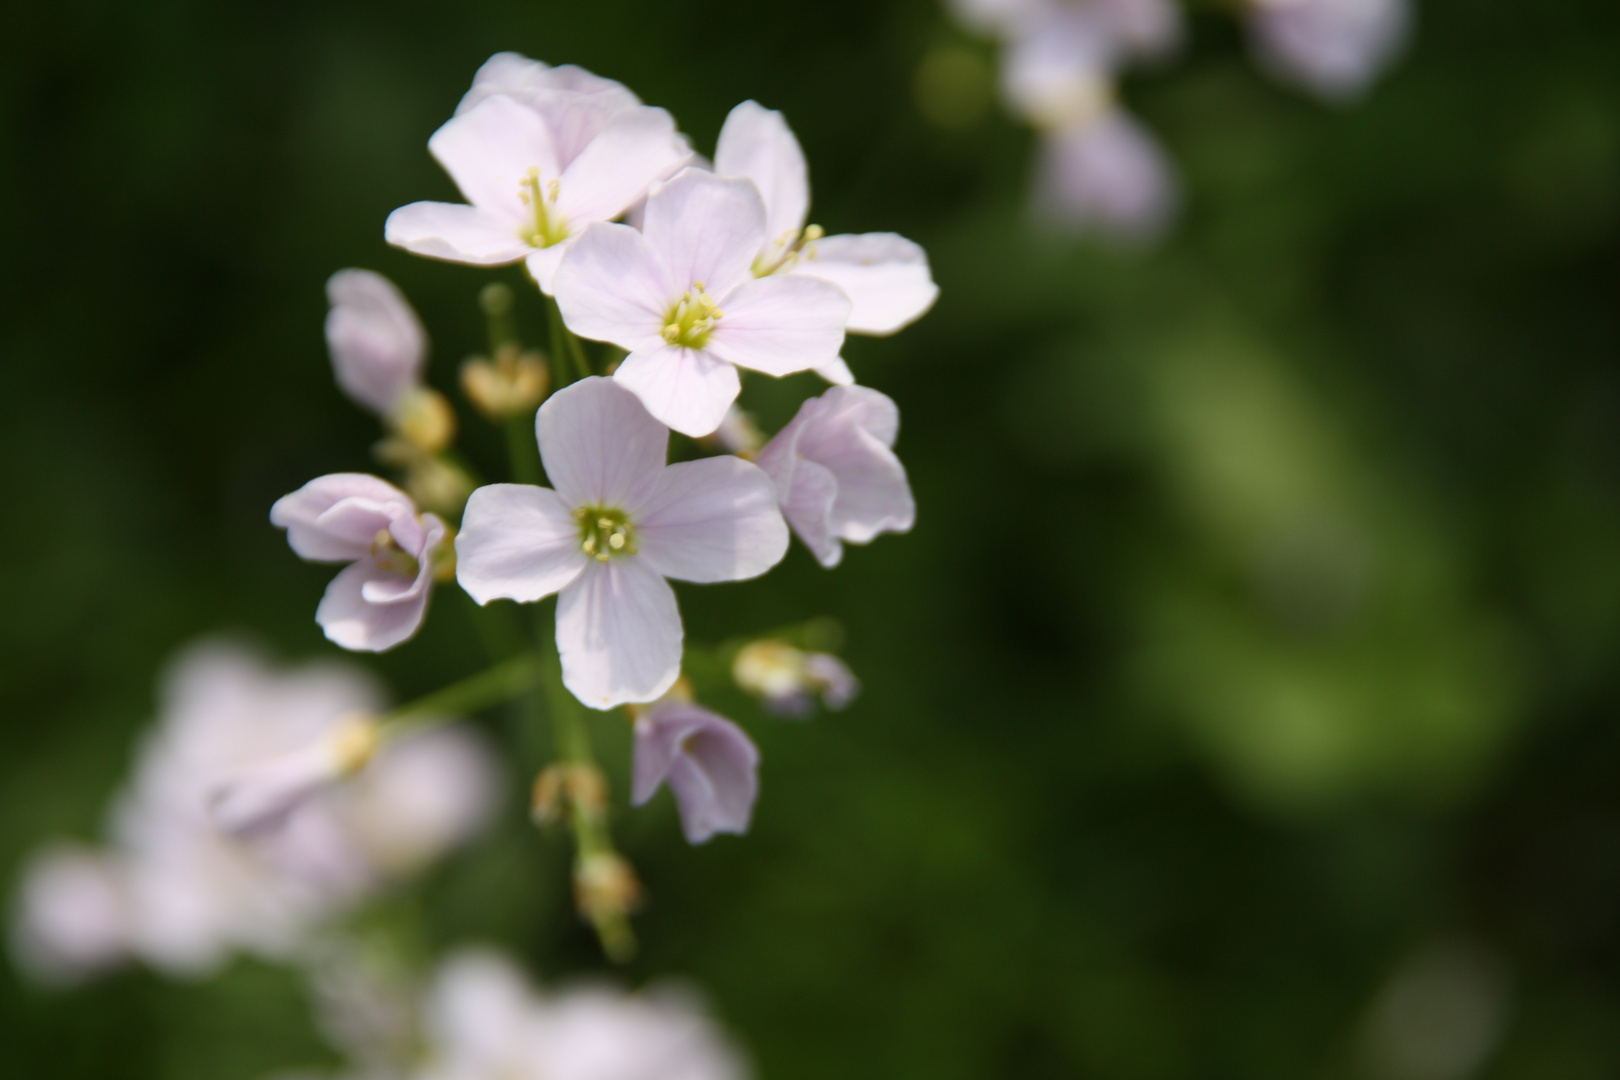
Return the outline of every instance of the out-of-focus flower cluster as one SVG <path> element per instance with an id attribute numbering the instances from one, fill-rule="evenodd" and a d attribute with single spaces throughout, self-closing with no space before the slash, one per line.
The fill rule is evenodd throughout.
<path id="1" fill-rule="evenodd" d="M 1034 127 L 1041 137 L 1031 203 L 1043 221 L 1132 243 L 1152 239 L 1175 217 L 1179 189 L 1167 155 L 1151 131 L 1128 112 L 1119 99 L 1119 79 L 1132 66 L 1163 63 L 1180 48 L 1184 34 L 1182 8 L 1175 0 L 946 0 L 954 15 L 968 30 L 1003 42 L 999 87 L 1003 103 L 1016 118 Z M 1394 57 L 1410 28 L 1410 0 L 1236 0 L 1230 6 L 1244 22 L 1257 63 L 1281 81 L 1331 102 L 1348 103 L 1360 97 Z"/>

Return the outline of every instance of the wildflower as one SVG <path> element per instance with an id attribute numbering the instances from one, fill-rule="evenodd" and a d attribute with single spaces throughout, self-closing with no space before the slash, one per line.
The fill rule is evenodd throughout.
<path id="1" fill-rule="evenodd" d="M 116 965 L 128 954 L 130 931 L 121 867 L 113 856 L 76 844 L 56 843 L 35 854 L 25 863 L 11 936 L 12 953 L 21 968 L 41 983 L 72 985 Z"/>
<path id="2" fill-rule="evenodd" d="M 1248 24 L 1252 45 L 1261 63 L 1281 79 L 1332 101 L 1348 101 L 1362 94 L 1393 57 L 1405 40 L 1412 16 L 1409 0 L 1251 0 Z"/>
<path id="3" fill-rule="evenodd" d="M 1155 138 L 1140 124 L 1119 108 L 1110 108 L 1094 118 L 1044 134 L 1036 176 L 1035 211 L 1042 217 L 1078 231 L 1091 231 L 1127 242 L 1148 240 L 1160 233 L 1175 211 L 1178 199 L 1173 173 Z"/>
<path id="4" fill-rule="evenodd" d="M 719 135 L 714 172 L 721 175 L 753 179 L 764 201 L 766 216 L 765 232 L 753 255 L 752 270 L 757 278 L 778 274 L 804 275 L 834 283 L 842 289 L 852 302 L 846 328 L 851 333 L 887 335 L 916 320 L 931 307 L 938 294 L 925 254 L 918 245 L 893 233 L 825 236 L 819 226 L 807 225 L 809 194 L 807 166 L 800 145 L 780 113 L 746 100 L 731 111 Z"/>
<path id="5" fill-rule="evenodd" d="M 560 159 L 570 163 L 616 119 L 644 105 L 634 93 L 616 81 L 602 77 L 574 65 L 550 66 L 515 53 L 506 52 L 493 55 L 475 74 L 473 84 L 457 105 L 456 116 L 462 115 L 491 96 L 507 96 L 535 110 L 544 119 Z"/>
<path id="6" fill-rule="evenodd" d="M 866 543 L 882 532 L 907 532 L 913 524 L 915 508 L 905 471 L 892 449 L 898 430 L 898 410 L 891 399 L 872 389 L 855 386 L 835 386 L 803 404 L 794 419 L 761 450 L 754 460 L 774 481 L 783 512 L 794 531 L 824 566 L 835 567 L 842 558 L 842 542 Z"/>
<path id="7" fill-rule="evenodd" d="M 951 0 L 950 4 L 961 23 L 978 32 L 1018 41 L 1046 33 L 1084 33 L 1107 41 L 1112 52 L 1121 57 L 1156 58 L 1173 48 L 1181 38 L 1181 17 L 1177 6 L 1169 0 Z"/>
<path id="8" fill-rule="evenodd" d="M 476 265 L 502 265 L 522 260 L 543 291 L 549 294 L 558 264 L 589 223 L 612 220 L 644 196 L 651 184 L 682 166 L 691 153 L 665 110 L 638 105 L 613 112 L 612 118 L 592 133 L 595 122 L 566 128 L 566 122 L 503 94 L 492 94 L 461 111 L 430 137 L 429 149 L 471 204 L 417 202 L 393 211 L 385 227 L 387 242 L 420 255 Z"/>
<path id="9" fill-rule="evenodd" d="M 316 479 L 276 502 L 271 511 L 271 523 L 287 529 L 289 545 L 306 561 L 351 563 L 329 585 L 315 616 L 328 638 L 345 649 L 382 652 L 412 637 L 424 618 L 437 563 L 450 554 L 445 523 L 433 513 L 419 515 L 410 497 L 378 478 L 362 474 L 333 474 Z"/>
<path id="10" fill-rule="evenodd" d="M 683 633 L 674 593 L 664 578 L 701 582 L 733 581 L 758 576 L 784 555 L 788 536 L 768 477 L 747 461 L 727 456 L 665 466 L 668 433 L 630 392 L 613 379 L 591 376 L 556 393 L 538 410 L 536 428 L 541 458 L 555 489 L 501 483 L 477 489 L 469 500 L 457 543 L 457 576 L 463 588 L 481 605 L 499 597 L 530 603 L 557 592 L 556 633 L 565 684 L 584 704 L 601 709 L 658 698 L 678 676 Z"/>
<path id="11" fill-rule="evenodd" d="M 289 813 L 321 788 L 360 771 L 375 753 L 379 743 L 377 722 L 363 713 L 341 719 L 326 735 L 287 753 L 259 763 L 233 776 L 211 795 L 210 808 L 215 824 L 226 834 L 245 835 L 282 824 Z"/>
<path id="12" fill-rule="evenodd" d="M 732 666 L 733 678 L 742 689 L 761 698 L 769 711 L 783 716 L 802 717 L 809 714 L 817 694 L 828 709 L 840 710 L 848 706 L 859 693 L 859 681 L 844 662 L 832 654 L 800 650 L 780 640 L 768 639 L 749 643 L 737 653 Z"/>
<path id="13" fill-rule="evenodd" d="M 632 803 L 644 806 L 666 782 L 675 796 L 687 842 L 698 845 L 719 832 L 746 833 L 757 794 L 758 751 L 746 734 L 732 722 L 674 693 L 639 713 L 636 719 Z"/>
<path id="14" fill-rule="evenodd" d="M 408 393 L 419 386 L 427 351 L 426 335 L 417 317 L 401 293 L 386 277 L 367 270 L 347 269 L 332 275 L 325 288 L 331 305 L 324 328 L 338 384 L 353 401 L 382 416 L 390 415 Z"/>

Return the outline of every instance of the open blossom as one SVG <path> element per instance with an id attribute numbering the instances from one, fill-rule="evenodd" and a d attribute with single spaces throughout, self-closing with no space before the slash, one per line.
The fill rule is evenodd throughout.
<path id="1" fill-rule="evenodd" d="M 799 274 L 830 281 L 840 287 L 852 302 L 846 328 L 851 333 L 887 335 L 916 320 L 931 307 L 938 295 L 925 253 L 918 245 L 894 233 L 824 236 L 818 226 L 807 225 L 810 197 L 807 165 L 800 145 L 780 113 L 748 100 L 732 109 L 719 135 L 714 166 L 717 175 L 751 178 L 763 198 L 766 216 L 765 234 L 753 257 L 751 271 L 760 277 L 777 274 Z"/>
<path id="2" fill-rule="evenodd" d="M 876 390 L 857 386 L 835 386 L 804 403 L 795 417 L 754 458 L 775 484 L 785 518 L 822 565 L 833 568 L 842 559 L 842 542 L 867 543 L 883 532 L 907 532 L 914 522 L 915 506 L 904 469 L 891 449 L 898 434 L 899 412 L 891 399 Z"/>
<path id="3" fill-rule="evenodd" d="M 429 149 L 468 200 L 467 205 L 419 201 L 391 213 L 384 230 L 389 243 L 421 255 L 476 265 L 500 265 L 521 261 L 548 295 L 559 261 L 589 223 L 616 219 L 644 196 L 652 183 L 678 169 L 691 154 L 666 110 L 627 103 L 611 90 L 596 93 L 563 87 L 511 96 L 499 92 L 485 96 L 475 84 L 479 100 L 467 105 L 430 137 Z M 576 79 L 574 68 L 559 83 Z"/>
<path id="4" fill-rule="evenodd" d="M 1173 172 L 1153 134 L 1119 108 L 1111 108 L 1091 120 L 1044 133 L 1037 167 L 1034 202 L 1037 215 L 1079 232 L 1093 232 L 1123 241 L 1147 241 L 1162 231 L 1177 210 L 1178 196 Z"/>
<path id="5" fill-rule="evenodd" d="M 665 466 L 668 432 L 631 393 L 613 379 L 591 376 L 555 393 L 537 412 L 536 430 L 543 466 L 555 489 L 515 484 L 491 484 L 472 493 L 457 542 L 459 583 L 481 605 L 499 597 L 530 603 L 557 592 L 556 634 L 566 686 L 585 704 L 600 709 L 656 699 L 671 687 L 679 672 L 684 631 L 668 578 L 697 582 L 736 581 L 760 575 L 783 558 L 788 537 L 769 477 L 740 458 L 725 456 Z"/>
<path id="6" fill-rule="evenodd" d="M 493 55 L 475 74 L 473 84 L 457 105 L 456 116 L 467 112 L 491 96 L 507 96 L 537 111 L 545 121 L 559 159 L 571 163 L 613 121 L 643 106 L 638 97 L 623 85 L 574 65 L 551 66 L 510 51 Z"/>
<path id="7" fill-rule="evenodd" d="M 1179 8 L 1170 0 L 950 0 L 950 6 L 963 24 L 979 33 L 1017 40 L 1039 33 L 1055 19 L 1072 18 L 1089 22 L 1091 32 L 1108 37 L 1118 52 L 1148 57 L 1163 53 L 1179 41 L 1181 30 Z"/>
<path id="8" fill-rule="evenodd" d="M 362 671 L 331 663 L 279 671 L 242 646 L 208 642 L 183 654 L 165 680 L 160 721 L 143 742 L 132 779 L 113 808 L 110 846 L 42 857 L 26 875 L 12 941 L 32 970 L 87 971 L 131 955 L 176 975 L 206 975 L 238 949 L 277 959 L 296 952 L 316 924 L 363 898 L 396 875 L 412 872 L 471 834 L 488 814 L 495 771 L 487 749 L 465 729 L 442 728 L 383 747 L 363 773 L 341 787 L 315 791 L 283 814 L 279 826 L 237 838 L 218 830 L 211 807 L 221 789 L 325 739 L 358 714 L 377 711 L 378 692 Z"/>
<path id="9" fill-rule="evenodd" d="M 332 275 L 325 289 L 331 306 L 324 327 L 338 385 L 354 402 L 385 417 L 394 411 L 408 393 L 420 385 L 427 352 L 426 335 L 416 315 L 398 289 L 386 277 L 367 270 L 347 269 Z"/>
<path id="10" fill-rule="evenodd" d="M 753 181 L 724 178 L 689 168 L 672 180 L 655 187 L 647 200 L 642 232 L 622 224 L 592 224 L 563 262 L 555 281 L 556 299 L 568 328 L 581 336 L 617 344 L 629 352 L 612 378 L 635 394 L 653 417 L 673 429 L 696 438 L 714 432 L 741 389 L 736 365 L 778 376 L 828 365 L 838 357 L 851 304 L 841 289 L 829 282 L 795 273 L 756 278 L 751 267 L 767 240 L 767 210 Z"/>
<path id="11" fill-rule="evenodd" d="M 465 949 L 444 961 L 430 990 L 424 1012 L 427 1022 L 426 1048 L 429 1062 L 412 1080 L 744 1080 L 747 1074 L 737 1054 L 713 1023 L 686 995 L 667 990 L 628 995 L 601 986 L 547 994 L 536 993 L 512 964 L 496 953 Z"/>
<path id="12" fill-rule="evenodd" d="M 329 639 L 348 650 L 383 651 L 412 637 L 424 619 L 437 562 L 449 552 L 441 547 L 449 530 L 434 513 L 419 514 L 410 497 L 379 478 L 363 474 L 333 474 L 316 479 L 276 502 L 271 511 L 271 523 L 287 529 L 289 545 L 306 561 L 351 563 L 329 585 L 315 615 Z"/>
<path id="13" fill-rule="evenodd" d="M 652 799 L 659 787 L 667 783 L 675 797 L 687 842 L 700 845 L 719 832 L 742 834 L 747 831 L 758 790 L 757 769 L 760 754 L 750 739 L 736 724 L 673 693 L 644 710 L 635 718 L 632 804 L 639 807 Z"/>
<path id="14" fill-rule="evenodd" d="M 742 689 L 761 698 L 767 710 L 782 716 L 801 717 L 810 715 L 817 694 L 828 709 L 840 710 L 848 706 L 859 693 L 860 683 L 846 664 L 836 656 L 826 653 L 804 651 L 777 639 L 766 639 L 749 643 L 738 651 L 732 666 L 733 678 Z"/>
<path id="15" fill-rule="evenodd" d="M 1410 0 L 1250 0 L 1249 28 L 1252 44 L 1262 64 L 1282 79 L 1331 100 L 1349 100 L 1361 94 L 1390 61 L 1405 39 L 1411 18 Z"/>

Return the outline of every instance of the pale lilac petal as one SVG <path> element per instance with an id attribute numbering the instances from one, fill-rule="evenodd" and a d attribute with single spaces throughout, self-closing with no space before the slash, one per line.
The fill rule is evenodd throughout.
<path id="1" fill-rule="evenodd" d="M 260 762 L 238 771 L 217 786 L 209 798 L 209 813 L 215 827 L 228 836 L 243 837 L 277 828 L 284 823 L 288 815 L 317 792 L 337 779 L 340 773 L 340 760 L 325 739 L 314 741 L 298 751 Z"/>
<path id="2" fill-rule="evenodd" d="M 793 469 L 791 486 L 785 489 L 781 503 L 782 511 L 794 532 L 824 567 L 834 568 L 842 559 L 842 546 L 832 526 L 832 512 L 838 496 L 838 483 L 831 471 L 814 461 L 799 460 Z"/>
<path id="3" fill-rule="evenodd" d="M 815 373 L 826 381 L 835 385 L 855 385 L 855 378 L 846 361 L 841 356 L 830 363 L 815 368 Z"/>
<path id="4" fill-rule="evenodd" d="M 24 865 L 14 911 L 10 940 L 12 957 L 21 969 L 40 981 L 56 985 L 70 985 L 110 968 L 126 958 L 131 948 L 131 922 L 125 876 L 114 857 L 76 844 L 56 843 L 32 855 Z"/>
<path id="5" fill-rule="evenodd" d="M 381 567 L 370 557 L 347 566 L 330 583 L 317 609 L 316 618 L 327 638 L 342 647 L 354 651 L 381 652 L 398 645 L 412 637 L 423 621 L 430 592 L 427 588 L 411 589 L 403 599 L 390 603 L 372 603 L 364 596 L 367 585 L 374 582 L 389 583 L 398 579 L 398 575 Z"/>
<path id="6" fill-rule="evenodd" d="M 430 137 L 428 148 L 472 205 L 518 222 L 526 219 L 530 211 L 519 198 L 529 168 L 538 168 L 542 184 L 557 179 L 562 171 L 546 123 L 536 111 L 505 96 L 493 96 L 448 121 Z"/>
<path id="7" fill-rule="evenodd" d="M 532 249 L 525 259 L 525 268 L 544 294 L 554 296 L 554 285 L 556 273 L 564 257 L 574 245 L 575 238 L 569 238 L 544 248 Z"/>
<path id="8" fill-rule="evenodd" d="M 572 244 L 556 270 L 552 283 L 557 302 L 567 328 L 582 337 L 611 342 L 631 351 L 656 348 L 665 344 L 661 334 L 668 312 L 684 290 L 672 284 L 659 258 L 645 236 L 628 226 L 596 222 Z"/>
<path id="9" fill-rule="evenodd" d="M 408 495 L 375 476 L 340 472 L 312 480 L 297 491 L 278 499 L 271 509 L 270 519 L 273 525 L 287 529 L 289 545 L 303 558 L 312 561 L 349 561 L 367 555 L 378 531 L 389 526 L 395 517 L 416 512 Z"/>
<path id="10" fill-rule="evenodd" d="M 1252 6 L 1249 24 L 1252 45 L 1262 65 L 1282 80 L 1311 91 L 1328 101 L 1347 102 L 1361 96 L 1403 45 L 1409 30 L 1411 7 L 1405 0 L 1260 0 Z"/>
<path id="11" fill-rule="evenodd" d="M 1011 44 L 1003 57 L 1001 91 L 1010 112 L 1041 129 L 1091 121 L 1106 107 L 1112 95 L 1113 73 L 1118 61 L 1118 42 L 1103 24 L 1081 9 L 1053 10 Z"/>
<path id="12" fill-rule="evenodd" d="M 656 486 L 633 508 L 638 552 L 663 576 L 695 582 L 736 581 L 758 576 L 782 560 L 788 545 L 788 531 L 777 506 L 776 491 L 769 477 L 753 464 L 728 455 L 668 466 L 660 475 Z"/>
<path id="13" fill-rule="evenodd" d="M 846 708 L 859 695 L 860 681 L 840 658 L 830 654 L 812 653 L 806 656 L 805 665 L 807 676 L 820 687 L 823 703 L 826 708 L 836 711 Z"/>
<path id="14" fill-rule="evenodd" d="M 777 376 L 823 366 L 837 359 L 844 340 L 844 327 L 850 311 L 850 301 L 836 284 L 803 275 L 778 275 L 750 280 L 721 301 L 723 316 L 712 331 L 706 350 L 731 363 Z"/>
<path id="15" fill-rule="evenodd" d="M 418 318 L 398 289 L 384 276 L 367 270 L 347 269 L 332 275 L 325 288 L 331 306 L 324 326 L 338 384 L 351 399 L 381 415 L 390 411 L 403 395 L 419 383 L 427 349 L 426 337 Z"/>
<path id="16" fill-rule="evenodd" d="M 456 542 L 458 584 L 480 605 L 502 597 L 528 603 L 559 591 L 577 578 L 589 560 L 580 547 L 581 537 L 570 507 L 552 490 L 528 485 L 498 484 L 477 488 L 469 498 Z"/>
<path id="17" fill-rule="evenodd" d="M 747 831 L 758 790 L 757 771 L 759 756 L 756 746 L 737 725 L 697 705 L 679 701 L 663 701 L 652 707 L 636 721 L 632 803 L 639 806 L 650 800 L 660 785 L 667 782 L 676 799 L 688 843 L 700 844 L 720 832 L 741 834 Z"/>
<path id="18" fill-rule="evenodd" d="M 887 447 L 892 448 L 897 439 L 899 426 L 899 411 L 893 399 L 867 387 L 823 392 L 820 408 L 815 417 L 816 427 L 837 422 L 854 423 Z M 801 453 L 819 455 L 824 438 L 811 434 L 800 448 Z"/>
<path id="19" fill-rule="evenodd" d="M 801 147 L 779 111 L 766 109 L 750 99 L 736 106 L 728 116 L 718 138 L 714 171 L 720 176 L 748 178 L 756 184 L 766 208 L 765 246 L 796 233 L 805 225 L 809 206 L 809 188 L 807 167 Z"/>
<path id="20" fill-rule="evenodd" d="M 672 117 L 662 108 L 640 107 L 620 115 L 591 141 L 561 176 L 557 206 L 571 226 L 614 218 L 645 196 L 653 183 L 671 175 L 690 157 L 690 150 L 678 135 Z"/>
<path id="21" fill-rule="evenodd" d="M 1161 233 L 1177 209 L 1178 195 L 1170 164 L 1150 131 L 1117 109 L 1093 122 L 1045 134 L 1037 167 L 1035 206 L 1038 215 L 1078 231 L 1095 231 L 1123 241 L 1147 241 Z"/>
<path id="22" fill-rule="evenodd" d="M 660 343 L 656 349 L 631 353 L 612 375 L 615 382 L 633 392 L 650 414 L 659 422 L 674 430 L 695 438 L 705 436 L 716 430 L 740 392 L 741 382 L 735 367 L 710 352 L 685 349 Z"/>
<path id="23" fill-rule="evenodd" d="M 633 394 L 610 378 L 588 377 L 557 392 L 539 409 L 536 424 L 539 449 L 548 476 L 565 506 L 571 509 L 582 506 L 620 507 L 626 504 L 639 491 L 651 487 L 664 467 L 669 433 L 646 410 Z"/>
<path id="24" fill-rule="evenodd" d="M 864 544 L 882 532 L 904 532 L 914 524 L 915 506 L 903 466 L 890 448 L 898 423 L 898 413 L 890 399 L 874 390 L 862 387 L 835 387 L 826 393 L 827 407 L 824 422 L 808 424 L 798 443 L 798 454 L 826 468 L 837 480 L 838 492 L 829 521 L 834 534 L 844 540 Z"/>
<path id="25" fill-rule="evenodd" d="M 760 192 L 749 179 L 724 179 L 690 167 L 671 180 L 654 188 L 647 201 L 642 230 L 652 248 L 657 251 L 672 281 L 681 292 L 700 281 L 711 295 L 721 298 L 750 276 L 751 265 L 766 239 L 766 215 Z"/>
<path id="26" fill-rule="evenodd" d="M 433 587 L 433 551 L 444 540 L 447 531 L 443 521 L 433 514 L 425 514 L 422 519 L 407 517 L 397 519 L 389 530 L 402 550 L 418 561 L 418 570 L 414 578 L 396 574 L 373 578 L 363 583 L 361 590 L 362 598 L 369 604 L 397 604 L 423 596 Z"/>
<path id="27" fill-rule="evenodd" d="M 556 619 L 556 635 L 566 687 L 583 703 L 592 708 L 609 709 L 626 703 L 652 701 L 668 691 L 680 673 L 683 633 L 673 590 L 647 561 L 632 555 L 599 562 L 592 560 L 581 575 L 559 594 Z"/>
<path id="28" fill-rule="evenodd" d="M 467 205 L 432 202 L 417 202 L 397 209 L 390 214 L 385 225 L 385 239 L 390 244 L 424 257 L 475 265 L 503 265 L 521 260 L 534 249 L 518 235 L 518 223 L 510 218 Z"/>
<path id="29" fill-rule="evenodd" d="M 893 233 L 832 236 L 813 242 L 810 257 L 794 263 L 791 272 L 827 280 L 840 287 L 852 302 L 846 328 L 851 333 L 889 335 L 919 318 L 934 304 L 938 294 L 923 248 Z"/>

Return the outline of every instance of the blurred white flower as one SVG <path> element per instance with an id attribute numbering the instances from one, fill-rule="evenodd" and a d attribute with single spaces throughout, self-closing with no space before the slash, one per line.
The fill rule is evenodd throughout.
<path id="1" fill-rule="evenodd" d="M 764 202 L 766 218 L 765 236 L 754 257 L 752 271 L 758 277 L 780 273 L 800 274 L 832 282 L 842 288 L 852 304 L 845 329 L 852 333 L 887 335 L 916 320 L 930 308 L 938 295 L 925 254 L 918 245 L 894 233 L 824 236 L 817 226 L 807 226 L 809 203 L 808 171 L 802 149 L 780 113 L 748 100 L 731 110 L 719 136 L 714 167 L 716 174 L 753 180 Z M 840 382 L 834 367 L 828 381 Z"/>
<path id="2" fill-rule="evenodd" d="M 616 219 L 645 195 L 650 185 L 680 168 L 690 157 L 690 149 L 666 110 L 640 105 L 623 87 L 573 67 L 551 68 L 512 54 L 499 54 L 487 62 L 453 118 L 430 137 L 429 149 L 468 200 L 467 205 L 420 201 L 393 211 L 384 229 L 388 242 L 420 255 L 476 265 L 499 265 L 521 261 L 548 295 L 560 259 L 589 223 Z"/>
<path id="3" fill-rule="evenodd" d="M 781 716 L 802 717 L 809 715 L 818 694 L 826 708 L 837 711 L 847 707 L 859 693 L 860 683 L 846 664 L 832 654 L 804 651 L 774 638 L 749 643 L 739 650 L 732 663 L 732 677 L 743 690 L 760 698 L 768 710 Z"/>
<path id="4" fill-rule="evenodd" d="M 912 526 L 916 509 L 903 466 L 892 451 L 899 423 L 897 406 L 885 395 L 864 386 L 835 386 L 804 403 L 794 418 L 754 458 L 775 484 L 783 514 L 795 532 L 823 565 L 830 568 L 842 561 L 842 542 L 867 543 L 883 532 L 907 532 Z"/>
<path id="5" fill-rule="evenodd" d="M 70 985 L 118 964 L 128 955 L 130 930 L 123 877 L 116 857 L 75 844 L 54 843 L 34 854 L 23 867 L 21 887 L 15 900 L 11 934 L 12 953 L 19 966 L 38 981 L 58 985 Z"/>
<path id="6" fill-rule="evenodd" d="M 206 975 L 239 949 L 276 959 L 292 956 L 321 921 L 359 901 L 394 875 L 417 868 L 472 833 L 490 809 L 495 773 L 488 751 L 469 731 L 447 727 L 383 747 L 363 773 L 339 787 L 310 791 L 286 811 L 280 826 L 235 839 L 217 829 L 209 805 L 221 789 L 269 763 L 298 755 L 359 713 L 375 713 L 379 691 L 362 671 L 327 662 L 278 671 L 243 645 L 207 641 L 177 658 L 163 682 L 160 721 L 142 742 L 133 777 L 112 810 L 110 850 L 98 857 L 44 858 L 32 866 L 23 886 L 13 940 L 33 970 L 94 968 L 129 953 L 175 975 Z M 79 915 L 41 912 L 40 899 L 71 895 Z"/>
<path id="7" fill-rule="evenodd" d="M 696 1004 L 683 995 L 668 991 L 627 995 L 601 986 L 544 994 L 534 992 L 510 962 L 491 952 L 468 950 L 451 956 L 440 968 L 426 1005 L 429 1064 L 412 1080 L 744 1080 L 748 1074 L 737 1052 Z"/>
<path id="8" fill-rule="evenodd" d="M 1153 134 L 1121 109 L 1112 107 L 1095 118 L 1043 134 L 1035 181 L 1034 210 L 1040 218 L 1077 232 L 1090 232 L 1126 242 L 1150 241 L 1162 232 L 1177 211 L 1179 195 L 1171 167 Z"/>
<path id="9" fill-rule="evenodd" d="M 427 353 L 426 335 L 414 311 L 397 288 L 385 276 L 366 270 L 348 269 L 334 274 L 325 285 L 330 305 L 325 325 L 326 337 L 339 387 L 355 402 L 383 417 L 392 414 L 408 393 L 420 384 Z"/>
<path id="10" fill-rule="evenodd" d="M 1016 40 L 1051 31 L 1055 21 L 1084 22 L 1085 33 L 1107 40 L 1109 52 L 1119 58 L 1136 57 L 1149 58 L 1161 55 L 1178 45 L 1182 34 L 1180 6 L 1171 0 L 950 0 L 949 5 L 963 25 L 980 33 Z"/>
<path id="11" fill-rule="evenodd" d="M 542 462 L 556 490 L 512 483 L 480 487 L 469 500 L 457 544 L 459 583 L 480 605 L 501 597 L 529 603 L 557 592 L 556 633 L 565 684 L 583 703 L 598 709 L 654 700 L 670 688 L 680 671 L 683 631 L 674 593 L 665 579 L 707 582 L 744 580 L 763 573 L 783 558 L 789 540 L 769 478 L 751 463 L 729 455 L 665 466 L 669 433 L 628 390 L 612 379 L 590 376 L 556 393 L 537 411 L 536 430 Z"/>
<path id="12" fill-rule="evenodd" d="M 315 616 L 329 640 L 345 648 L 360 651 L 385 651 L 413 637 L 424 618 L 438 562 L 449 552 L 441 547 L 448 530 L 441 518 L 431 513 L 419 514 L 410 496 L 378 478 L 364 474 L 343 473 L 320 477 L 277 501 L 271 509 L 271 523 L 288 530 L 288 542 L 295 552 L 308 561 L 351 563 L 329 584 Z"/>
<path id="13" fill-rule="evenodd" d="M 1249 28 L 1252 45 L 1261 64 L 1281 79 L 1332 101 L 1350 101 L 1361 95 L 1385 68 L 1407 38 L 1412 14 L 1409 0 L 1250 0 Z"/>
<path id="14" fill-rule="evenodd" d="M 851 304 L 841 289 L 827 281 L 801 275 L 755 276 L 751 268 L 768 240 L 766 206 L 755 183 L 688 168 L 672 180 L 656 186 L 648 198 L 641 231 L 618 224 L 592 224 L 565 259 L 556 277 L 556 299 L 568 328 L 583 337 L 617 344 L 629 353 L 611 377 L 633 393 L 659 422 L 695 438 L 713 433 L 741 389 L 737 366 L 781 376 L 830 364 L 838 357 Z"/>

